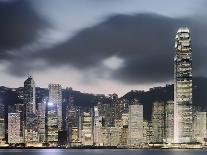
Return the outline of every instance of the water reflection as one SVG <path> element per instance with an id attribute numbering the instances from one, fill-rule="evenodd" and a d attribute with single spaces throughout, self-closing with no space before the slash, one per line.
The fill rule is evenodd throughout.
<path id="1" fill-rule="evenodd" d="M 207 150 L 183 150 L 179 149 L 175 150 L 158 150 L 160 149 L 152 150 L 153 149 L 147 150 L 140 150 L 142 149 L 136 150 L 121 150 L 115 149 L 117 150 L 97 149 L 92 149 L 94 150 L 86 149 L 82 149 L 77 150 L 73 149 L 69 150 L 55 149 L 48 149 L 38 150 L 34 149 L 30 150 L 24 149 L 26 150 L 14 149 L 8 149 L 4 150 L 0 150 L 0 155 L 206 155 L 207 151 Z"/>

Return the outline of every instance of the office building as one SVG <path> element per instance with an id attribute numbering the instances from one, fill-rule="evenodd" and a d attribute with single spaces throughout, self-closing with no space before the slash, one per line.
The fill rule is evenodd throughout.
<path id="1" fill-rule="evenodd" d="M 129 111 L 128 128 L 128 146 L 131 147 L 137 147 L 141 145 L 144 141 L 143 136 L 143 105 L 141 105 L 137 103 L 138 104 L 130 105 L 129 106 Z"/>
<path id="2" fill-rule="evenodd" d="M 62 89 L 61 85 L 57 84 L 49 84 L 49 100 L 47 106 L 47 125 L 48 129 L 47 134 L 47 139 L 50 145 L 57 145 L 58 139 L 58 131 L 61 131 L 62 129 Z"/>
<path id="3" fill-rule="evenodd" d="M 155 102 L 154 104 L 153 102 L 152 118 L 153 135 L 153 143 L 163 143 L 165 140 L 166 135 L 164 134 L 166 134 L 165 129 L 165 103 L 163 102 Z"/>
<path id="4" fill-rule="evenodd" d="M 20 114 L 18 113 L 8 113 L 8 143 L 11 144 L 17 144 L 21 143 L 20 130 Z"/>
<path id="5" fill-rule="evenodd" d="M 175 52 L 174 67 L 174 143 L 188 143 L 192 142 L 193 138 L 192 136 L 193 134 L 192 105 L 192 54 L 191 41 L 190 32 L 188 28 L 186 27 L 182 27 L 178 29 L 175 39 L 175 48 L 176 54 Z"/>
<path id="6" fill-rule="evenodd" d="M 93 126 L 92 113 L 90 112 L 83 112 L 82 119 L 82 125 L 81 136 L 82 134 L 81 138 L 82 137 L 81 141 L 83 146 L 92 146 L 93 144 L 93 135 L 92 130 L 93 132 Z"/>
<path id="7" fill-rule="evenodd" d="M 37 104 L 37 110 L 38 126 L 38 142 L 41 143 L 46 143 L 46 109 L 47 99 L 44 99 L 42 102 Z"/>
<path id="8" fill-rule="evenodd" d="M 67 137 L 69 145 L 72 143 L 74 143 L 73 137 L 72 132 L 73 134 L 73 129 L 78 128 L 79 124 L 79 120 L 80 110 L 78 106 L 77 108 L 77 106 L 73 104 L 73 100 L 72 98 L 68 99 L 70 100 L 69 104 L 67 105 L 66 112 L 66 123 Z"/>
<path id="9" fill-rule="evenodd" d="M 24 102 L 26 106 L 26 116 L 29 115 L 34 114 L 36 113 L 36 109 L 35 94 L 35 82 L 31 76 L 30 76 L 25 80 L 24 85 Z"/>
<path id="10" fill-rule="evenodd" d="M 102 117 L 100 116 L 99 115 L 98 107 L 96 106 L 94 106 L 94 112 L 93 117 L 94 121 L 92 122 L 94 123 L 93 128 L 93 135 L 94 145 L 98 146 L 102 145 L 102 139 L 101 128 L 103 127 L 102 122 Z"/>
<path id="11" fill-rule="evenodd" d="M 30 76 L 25 80 L 24 85 L 24 101 L 26 117 L 25 120 L 25 129 L 24 136 L 26 145 L 30 145 L 32 143 L 36 143 L 37 141 L 37 126 L 36 109 L 35 92 L 35 83 L 32 77 Z M 23 112 L 21 115 L 22 116 Z M 25 117 L 24 115 L 23 117 Z"/>

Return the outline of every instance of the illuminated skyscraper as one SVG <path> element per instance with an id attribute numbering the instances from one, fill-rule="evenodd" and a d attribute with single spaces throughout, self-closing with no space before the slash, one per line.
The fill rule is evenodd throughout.
<path id="1" fill-rule="evenodd" d="M 100 117 L 99 114 L 98 107 L 96 106 L 94 106 L 93 122 L 93 135 L 94 145 L 98 146 L 101 145 L 102 142 L 101 135 L 102 119 L 101 115 Z"/>
<path id="2" fill-rule="evenodd" d="M 78 132 L 79 120 L 80 108 L 75 105 L 74 104 L 74 100 L 71 96 L 69 99 L 69 103 L 66 108 L 66 125 L 67 137 L 69 145 L 71 144 L 74 145 L 79 142 Z M 75 135 L 72 134 L 74 133 Z"/>
<path id="3" fill-rule="evenodd" d="M 25 122 L 25 141 L 28 146 L 29 144 L 30 143 L 36 143 L 37 141 L 37 130 L 36 113 L 36 109 L 35 92 L 35 83 L 32 77 L 30 75 L 24 83 L 24 101 L 26 117 Z"/>
<path id="4" fill-rule="evenodd" d="M 175 50 L 176 50 L 174 62 L 174 143 L 187 143 L 192 142 L 193 137 L 192 136 L 193 121 L 192 120 L 192 56 L 191 41 L 190 32 L 188 28 L 186 27 L 182 27 L 178 29 L 175 40 Z"/>
<path id="5" fill-rule="evenodd" d="M 62 129 L 62 89 L 61 85 L 57 84 L 49 84 L 49 101 L 47 105 L 47 113 L 48 119 L 47 124 L 48 128 L 48 132 L 47 139 L 48 137 L 48 142 L 52 144 L 53 142 L 57 143 L 58 141 L 58 131 L 61 131 Z"/>
<path id="6" fill-rule="evenodd" d="M 37 110 L 38 126 L 38 142 L 41 143 L 45 143 L 46 141 L 46 118 L 45 119 L 46 115 L 45 113 L 46 111 L 46 106 L 47 100 L 45 97 L 42 102 L 37 104 Z"/>
<path id="7" fill-rule="evenodd" d="M 26 81 L 25 79 L 24 86 L 24 102 L 26 106 L 26 115 L 35 114 L 36 112 L 35 96 L 35 83 L 32 77 L 30 75 Z"/>

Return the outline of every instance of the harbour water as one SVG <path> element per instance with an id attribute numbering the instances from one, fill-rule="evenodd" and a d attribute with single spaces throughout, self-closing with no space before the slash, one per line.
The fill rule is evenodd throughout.
<path id="1" fill-rule="evenodd" d="M 145 149 L 131 150 L 115 149 L 116 150 L 109 149 L 111 150 L 105 149 L 72 149 L 68 150 L 64 149 L 34 149 L 30 150 L 18 149 L 2 149 L 4 150 L 0 150 L 0 155 L 205 155 L 207 154 L 207 150 L 205 149 L 161 149 Z"/>

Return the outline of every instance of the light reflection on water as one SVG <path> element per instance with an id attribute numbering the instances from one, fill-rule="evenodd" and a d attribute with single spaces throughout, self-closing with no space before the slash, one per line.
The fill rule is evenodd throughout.
<path id="1" fill-rule="evenodd" d="M 4 150 L 0 150 L 0 155 L 205 155 L 207 154 L 207 150 L 165 150 L 158 150 L 160 149 L 152 150 L 140 150 L 142 149 L 136 150 L 121 150 L 115 149 L 117 150 L 98 149 L 92 149 L 94 150 L 86 149 L 79 149 L 77 150 L 73 149 L 69 150 L 55 149 L 46 149 L 38 150 L 34 149 L 30 150 L 10 149 L 6 149 Z"/>

